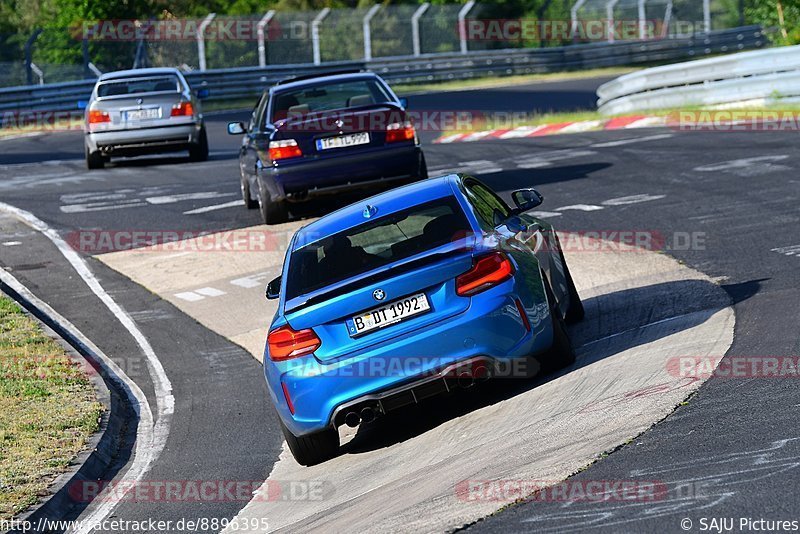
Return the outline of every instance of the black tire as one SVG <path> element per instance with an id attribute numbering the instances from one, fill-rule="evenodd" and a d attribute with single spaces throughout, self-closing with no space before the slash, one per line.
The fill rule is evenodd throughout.
<path id="1" fill-rule="evenodd" d="M 565 275 L 569 297 L 569 307 L 565 315 L 565 320 L 567 324 L 573 324 L 579 322 L 585 318 L 585 311 L 581 300 L 576 288 L 565 260 L 562 252 L 561 257 Z"/>
<path id="2" fill-rule="evenodd" d="M 574 363 L 576 358 L 567 330 L 565 321 L 562 317 L 554 298 L 553 294 L 545 278 L 544 281 L 550 309 L 553 333 L 553 343 L 550 349 L 543 354 L 539 359 L 542 368 L 545 372 L 549 372 L 564 368 Z"/>
<path id="3" fill-rule="evenodd" d="M 88 169 L 100 169 L 104 168 L 106 160 L 102 154 L 98 151 L 92 152 L 91 153 L 87 147 L 86 152 L 86 164 Z"/>
<path id="4" fill-rule="evenodd" d="M 190 161 L 197 162 L 207 161 L 209 154 L 209 149 L 205 126 L 203 126 L 200 131 L 198 142 L 190 146 L 189 151 Z"/>
<path id="5" fill-rule="evenodd" d="M 240 179 L 240 188 L 244 204 L 247 209 L 254 209 L 258 207 L 258 201 L 252 199 L 251 194 L 249 181 L 247 177 L 243 176 Z"/>
<path id="6" fill-rule="evenodd" d="M 315 433 L 303 436 L 294 436 L 281 420 L 281 428 L 290 450 L 298 463 L 305 466 L 310 466 L 318 464 L 335 457 L 339 451 L 339 437 L 337 431 L 331 428 Z"/>
<path id="7" fill-rule="evenodd" d="M 266 187 L 259 181 L 258 206 L 262 219 L 265 224 L 278 224 L 288 221 L 288 212 L 285 201 L 281 201 L 273 202 L 270 197 L 269 192 Z"/>

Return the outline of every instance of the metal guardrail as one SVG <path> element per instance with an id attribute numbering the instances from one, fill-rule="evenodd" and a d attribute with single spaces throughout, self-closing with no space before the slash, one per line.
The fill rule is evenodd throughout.
<path id="1" fill-rule="evenodd" d="M 767 50 L 746 52 L 732 55 L 652 68 L 625 75 L 603 85 L 597 90 L 599 110 L 605 114 L 617 114 L 650 109 L 666 109 L 693 106 L 714 106 L 758 101 L 765 102 L 800 96 L 800 45 Z"/>
<path id="2" fill-rule="evenodd" d="M 669 61 L 755 48 L 766 45 L 766 41 L 759 27 L 753 26 L 701 34 L 692 38 L 590 44 L 548 48 L 478 51 L 467 53 L 430 54 L 414 57 L 381 58 L 373 61 L 352 61 L 328 63 L 322 65 L 304 64 L 193 71 L 185 74 L 192 87 L 206 87 L 210 93 L 209 100 L 230 100 L 255 97 L 278 80 L 292 76 L 341 69 L 364 69 L 376 72 L 392 83 L 412 84 L 519 74 L 526 74 Z M 88 100 L 95 80 L 6 88 L 0 89 L 0 119 L 4 112 L 28 110 L 69 111 L 77 109 L 79 101 Z"/>

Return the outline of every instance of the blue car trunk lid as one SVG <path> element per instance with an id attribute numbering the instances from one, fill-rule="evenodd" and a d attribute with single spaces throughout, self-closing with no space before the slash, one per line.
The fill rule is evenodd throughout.
<path id="1" fill-rule="evenodd" d="M 316 358 L 324 362 L 355 355 L 366 349 L 407 334 L 462 312 L 468 308 L 470 299 L 456 296 L 454 279 L 472 266 L 472 254 L 469 250 L 452 248 L 441 253 L 413 258 L 377 272 L 371 272 L 333 288 L 329 288 L 321 296 L 313 297 L 309 304 L 295 309 L 285 315 L 289 323 L 296 330 L 313 328 L 323 343 L 315 353 Z M 355 315 L 375 309 L 399 299 L 423 292 L 426 294 L 431 310 L 353 338 L 349 331 L 346 321 Z M 376 289 L 382 290 L 387 296 L 379 302 L 372 295 Z"/>

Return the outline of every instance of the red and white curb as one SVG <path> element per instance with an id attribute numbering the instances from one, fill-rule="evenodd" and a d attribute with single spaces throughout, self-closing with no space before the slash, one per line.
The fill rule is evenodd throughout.
<path id="1" fill-rule="evenodd" d="M 523 126 L 512 129 L 495 129 L 441 136 L 432 142 L 438 144 L 445 144 L 459 142 L 470 142 L 493 139 L 507 139 L 524 138 L 602 130 L 630 129 L 637 128 L 667 126 L 667 117 L 643 116 L 639 115 L 587 121 L 577 121 L 531 126 Z"/>

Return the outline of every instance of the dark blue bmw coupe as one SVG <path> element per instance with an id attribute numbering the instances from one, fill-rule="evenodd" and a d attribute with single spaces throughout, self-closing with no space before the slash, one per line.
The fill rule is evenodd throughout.
<path id="1" fill-rule="evenodd" d="M 427 178 L 427 168 L 415 129 L 407 116 L 404 99 L 400 99 L 378 75 L 368 72 L 349 72 L 295 78 L 279 83 L 263 93 L 252 114 L 249 124 L 235 122 L 227 125 L 230 135 L 245 134 L 240 152 L 241 189 L 244 202 L 248 208 L 259 207 L 264 222 L 270 225 L 287 220 L 290 205 L 319 195 L 332 194 L 346 190 Z"/>

